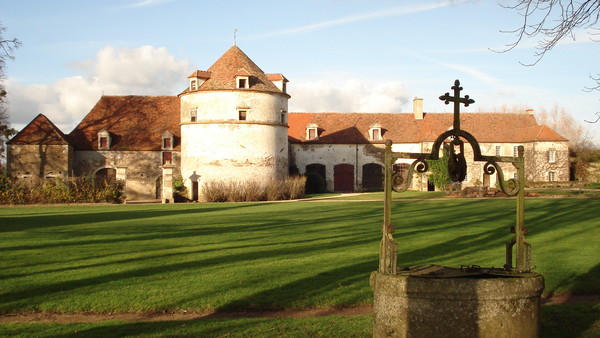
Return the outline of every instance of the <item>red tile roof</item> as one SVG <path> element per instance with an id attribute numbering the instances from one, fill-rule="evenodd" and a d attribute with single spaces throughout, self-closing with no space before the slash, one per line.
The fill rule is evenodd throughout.
<path id="1" fill-rule="evenodd" d="M 43 114 L 39 114 L 24 128 L 11 139 L 6 144 L 23 145 L 30 145 L 32 144 L 37 145 L 41 144 L 46 145 L 68 145 L 69 143 L 68 139 L 64 133 L 57 127 Z"/>
<path id="2" fill-rule="evenodd" d="M 425 113 L 423 120 L 415 120 L 413 113 L 289 113 L 289 140 L 293 143 L 308 143 L 359 144 L 383 142 L 384 141 L 368 141 L 368 129 L 377 122 L 382 128 L 383 139 L 390 139 L 395 143 L 404 143 L 433 142 L 442 133 L 453 127 L 453 113 Z M 461 129 L 471 133 L 479 142 L 512 143 L 520 143 L 532 141 L 568 141 L 546 126 L 538 126 L 534 116 L 527 114 L 487 113 L 462 113 L 461 118 Z M 305 140 L 306 126 L 310 123 L 318 124 L 319 140 Z"/>
<path id="3" fill-rule="evenodd" d="M 226 90 L 237 90 L 235 77 L 242 68 L 244 76 L 249 76 L 249 90 L 263 91 L 283 94 L 267 77 L 267 76 L 238 46 L 233 46 L 228 50 L 208 69 L 210 76 L 197 90 L 201 91 Z M 187 88 L 183 93 L 190 92 Z"/>
<path id="4" fill-rule="evenodd" d="M 162 136 L 165 131 L 171 132 L 175 138 L 174 150 L 179 150 L 180 124 L 180 105 L 179 98 L 175 96 L 103 96 L 87 115 L 69 135 L 70 139 L 76 150 L 97 150 L 98 142 L 97 143 L 98 132 L 105 128 L 111 135 L 111 150 L 161 150 Z"/>

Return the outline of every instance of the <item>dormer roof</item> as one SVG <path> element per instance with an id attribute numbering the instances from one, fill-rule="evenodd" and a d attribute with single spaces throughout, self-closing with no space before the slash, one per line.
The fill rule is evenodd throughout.
<path id="1" fill-rule="evenodd" d="M 208 71 L 196 70 L 187 77 L 189 78 L 193 78 L 208 79 L 211 77 L 211 73 Z"/>
<path id="2" fill-rule="evenodd" d="M 244 76 L 248 77 L 252 75 L 246 70 L 247 69 L 241 68 L 237 71 L 236 76 Z"/>
<path id="3" fill-rule="evenodd" d="M 271 81 L 280 81 L 289 82 L 289 80 L 282 75 L 284 74 L 279 73 L 276 73 L 272 74 L 266 74 L 267 78 Z"/>

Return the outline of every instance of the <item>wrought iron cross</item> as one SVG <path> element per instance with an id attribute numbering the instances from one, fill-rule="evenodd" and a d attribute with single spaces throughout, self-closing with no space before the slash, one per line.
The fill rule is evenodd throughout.
<path id="1" fill-rule="evenodd" d="M 467 95 L 463 98 L 460 97 L 460 92 L 463 88 L 461 87 L 458 79 L 454 81 L 454 85 L 450 88 L 454 90 L 454 96 L 450 96 L 448 92 L 438 98 L 443 101 L 445 101 L 445 104 L 449 104 L 450 100 L 454 102 L 454 122 L 453 126 L 454 130 L 460 130 L 460 103 L 464 103 L 465 107 L 467 107 L 471 104 L 475 102 L 474 100 L 469 98 L 469 95 Z"/>

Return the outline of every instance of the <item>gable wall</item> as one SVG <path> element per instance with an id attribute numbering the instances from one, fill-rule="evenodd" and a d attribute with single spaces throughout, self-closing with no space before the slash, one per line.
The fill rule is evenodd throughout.
<path id="1" fill-rule="evenodd" d="M 73 149 L 68 145 L 29 145 L 7 144 L 7 166 L 9 175 L 16 178 L 31 177 L 45 178 L 49 176 L 56 177 L 67 177 L 71 175 L 71 161 Z"/>

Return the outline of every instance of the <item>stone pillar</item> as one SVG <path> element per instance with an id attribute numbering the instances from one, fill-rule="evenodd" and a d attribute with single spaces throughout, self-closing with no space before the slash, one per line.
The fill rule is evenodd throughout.
<path id="1" fill-rule="evenodd" d="M 116 169 L 116 180 L 121 180 L 125 183 L 123 188 L 125 197 L 124 195 L 123 203 L 126 203 L 127 199 L 127 193 L 126 195 L 127 189 L 127 166 L 117 166 Z"/>
<path id="2" fill-rule="evenodd" d="M 173 164 L 168 163 L 160 167 L 162 170 L 162 203 L 174 203 L 173 184 L 173 171 L 175 167 Z"/>
<path id="3" fill-rule="evenodd" d="M 373 271 L 371 275 L 371 286 L 374 291 L 374 337 L 539 337 L 539 317 L 540 297 L 545 284 L 542 275 L 533 273 L 512 277 L 449 278 L 419 277 L 404 275 L 388 275 Z"/>

